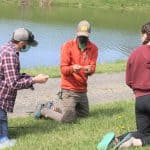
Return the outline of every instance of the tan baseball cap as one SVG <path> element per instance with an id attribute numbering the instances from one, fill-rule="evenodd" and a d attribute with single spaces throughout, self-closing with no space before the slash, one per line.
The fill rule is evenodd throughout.
<path id="1" fill-rule="evenodd" d="M 91 33 L 91 27 L 90 23 L 86 20 L 81 20 L 83 21 L 80 21 L 77 27 L 77 36 L 84 36 L 89 37 L 90 31 Z"/>

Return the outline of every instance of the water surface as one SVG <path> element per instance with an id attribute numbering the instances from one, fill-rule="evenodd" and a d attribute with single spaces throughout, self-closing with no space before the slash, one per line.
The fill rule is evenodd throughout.
<path id="1" fill-rule="evenodd" d="M 21 61 L 22 67 L 50 66 L 59 65 L 60 59 L 60 49 L 62 44 L 66 41 L 76 37 L 75 32 L 77 23 L 83 19 L 87 19 L 92 25 L 92 32 L 90 38 L 90 40 L 96 44 L 99 50 L 98 63 L 114 62 L 118 60 L 127 59 L 132 50 L 140 44 L 140 28 L 143 23 L 148 22 L 149 17 L 147 11 L 142 12 L 137 11 L 131 11 L 129 12 L 125 11 L 105 10 L 84 8 L 67 8 L 63 7 L 45 8 L 44 9 L 38 8 L 33 8 L 21 9 L 23 8 L 16 9 L 14 7 L 7 9 L 1 9 L 0 20 L 0 34 L 1 32 L 0 40 L 0 44 L 7 42 L 11 37 L 12 32 L 19 27 L 24 27 L 30 29 L 34 33 L 36 38 L 39 42 L 38 47 L 32 48 L 29 52 L 21 53 L 20 59 Z"/>

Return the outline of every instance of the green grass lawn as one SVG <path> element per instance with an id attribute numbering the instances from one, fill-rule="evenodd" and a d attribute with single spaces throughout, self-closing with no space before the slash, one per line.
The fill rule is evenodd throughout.
<path id="1" fill-rule="evenodd" d="M 48 1 L 52 1 L 51 5 L 53 6 L 54 5 L 59 6 L 63 6 L 80 7 L 78 8 L 86 7 L 90 7 L 105 8 L 122 9 L 126 8 L 130 9 L 135 8 L 143 8 L 148 7 L 150 6 L 149 3 L 150 5 L 150 0 L 75 0 L 77 1 L 73 0 L 46 0 Z M 2 5 L 3 3 L 8 5 L 12 4 L 16 4 L 20 3 L 21 0 L 12 0 L 10 1 L 6 0 L 2 0 Z M 35 5 L 39 5 L 39 0 L 34 0 L 30 1 L 33 6 Z"/>
<path id="2" fill-rule="evenodd" d="M 46 120 L 42 119 L 40 120 L 36 120 L 31 117 L 21 118 L 14 118 L 9 120 L 9 126 L 14 128 L 10 128 L 10 133 L 11 137 L 17 139 L 17 145 L 12 150 L 96 150 L 96 146 L 99 141 L 106 132 L 110 131 L 114 131 L 118 135 L 128 131 L 135 130 L 134 107 L 134 100 L 128 101 L 116 102 L 105 104 L 98 105 L 94 106 L 91 106 L 90 117 L 82 119 L 78 119 L 76 123 L 68 124 L 63 124 L 50 120 Z M 149 149 L 148 147 L 144 147 L 143 150 Z"/>
<path id="3" fill-rule="evenodd" d="M 53 78 L 60 77 L 60 68 L 58 67 L 39 67 L 35 68 L 25 69 L 25 68 L 21 70 L 21 72 L 25 72 L 29 74 L 34 76 L 40 73 L 49 75 L 50 78 Z M 97 64 L 96 71 L 96 73 L 107 73 L 120 72 L 125 70 L 125 68 L 126 62 L 124 61 L 118 61 L 114 63 L 101 64 Z"/>
<path id="4" fill-rule="evenodd" d="M 85 7 L 93 7 L 106 8 L 121 9 L 119 8 L 125 9 L 125 8 L 129 9 L 138 8 L 150 7 L 150 0 L 91 0 L 93 1 L 87 0 L 76 0 L 78 1 L 70 0 L 54 0 L 52 4 L 68 6 Z"/>

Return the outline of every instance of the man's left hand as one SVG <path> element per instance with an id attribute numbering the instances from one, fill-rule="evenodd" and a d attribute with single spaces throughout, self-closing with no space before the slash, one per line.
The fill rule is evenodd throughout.
<path id="1" fill-rule="evenodd" d="M 92 72 L 92 65 L 88 65 L 83 67 L 85 73 L 87 74 L 91 74 Z"/>

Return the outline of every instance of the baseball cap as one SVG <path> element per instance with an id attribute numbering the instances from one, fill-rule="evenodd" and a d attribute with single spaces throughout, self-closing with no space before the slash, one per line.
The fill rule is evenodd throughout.
<path id="1" fill-rule="evenodd" d="M 77 36 L 84 36 L 89 37 L 90 31 L 91 33 L 91 27 L 90 23 L 86 20 L 81 20 L 83 21 L 80 21 L 77 27 Z"/>
<path id="2" fill-rule="evenodd" d="M 30 46 L 34 46 L 33 47 L 38 45 L 38 43 L 34 38 L 34 34 L 33 36 L 32 32 L 27 29 L 23 28 L 19 28 L 17 29 L 13 32 L 13 34 L 12 39 L 16 41 L 27 41 Z"/>

